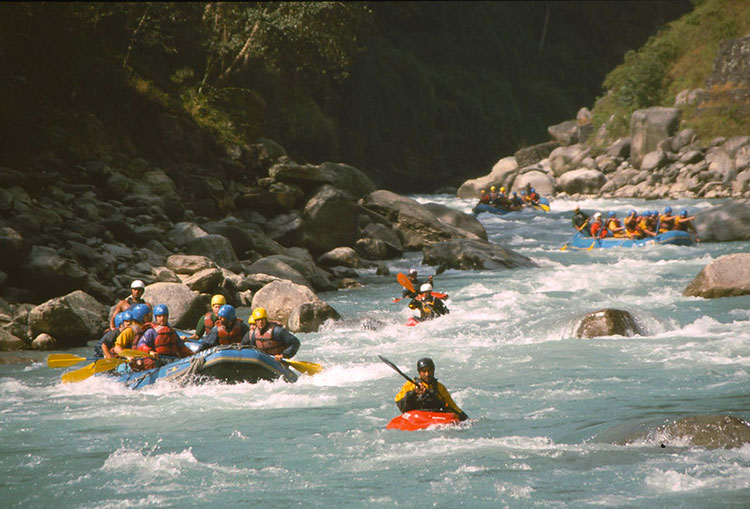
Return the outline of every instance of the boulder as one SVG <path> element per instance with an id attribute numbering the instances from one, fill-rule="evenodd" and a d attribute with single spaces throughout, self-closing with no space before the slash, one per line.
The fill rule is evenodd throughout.
<path id="1" fill-rule="evenodd" d="M 269 169 L 269 176 L 277 181 L 295 184 L 306 190 L 311 190 L 323 184 L 328 184 L 348 193 L 356 199 L 360 198 L 376 190 L 376 186 L 368 176 L 361 171 L 345 164 L 326 162 L 319 166 L 303 165 L 287 161 L 275 165 Z"/>
<path id="2" fill-rule="evenodd" d="M 554 195 L 557 189 L 557 184 L 551 176 L 544 172 L 536 170 L 528 171 L 516 177 L 510 190 L 520 192 L 529 184 L 535 189 L 540 196 L 549 196 Z"/>
<path id="3" fill-rule="evenodd" d="M 0 257 L 0 269 L 9 270 L 15 270 L 25 259 L 31 251 L 31 247 L 21 234 L 12 228 L 3 226 L 0 230 L 0 253 L 3 253 Z"/>
<path id="4" fill-rule="evenodd" d="M 578 122 L 575 120 L 569 120 L 548 127 L 547 130 L 550 136 L 561 144 L 565 146 L 571 145 L 578 142 Z"/>
<path id="5" fill-rule="evenodd" d="M 716 242 L 737 241 L 750 241 L 750 199 L 733 199 L 725 203 L 697 213 L 694 221 L 699 237 L 702 241 Z"/>
<path id="6" fill-rule="evenodd" d="M 270 239 L 284 246 L 292 246 L 304 244 L 308 243 L 308 228 L 300 212 L 295 210 L 273 216 L 266 224 L 266 230 Z"/>
<path id="7" fill-rule="evenodd" d="M 238 260 L 231 243 L 227 238 L 220 235 L 212 234 L 207 235 L 190 240 L 185 246 L 185 250 L 187 254 L 206 256 L 222 267 L 226 267 L 232 270 L 238 266 Z"/>
<path id="8" fill-rule="evenodd" d="M 640 166 L 640 170 L 651 172 L 664 167 L 669 161 L 666 155 L 663 151 L 659 150 L 654 151 L 650 152 L 644 156 Z"/>
<path id="9" fill-rule="evenodd" d="M 590 148 L 586 148 L 579 144 L 571 146 L 565 146 L 554 149 L 549 156 L 550 168 L 555 177 L 559 177 L 565 173 L 574 169 L 581 167 L 583 159 L 587 157 L 591 150 Z"/>
<path id="10" fill-rule="evenodd" d="M 684 418 L 660 427 L 657 432 L 661 441 L 662 445 L 670 445 L 674 442 L 678 446 L 700 447 L 708 449 L 723 449 L 738 448 L 750 443 L 750 424 L 742 419 L 733 416 L 723 415 L 699 415 Z"/>
<path id="11" fill-rule="evenodd" d="M 339 266 L 353 268 L 361 267 L 361 262 L 355 250 L 349 247 L 339 247 L 321 255 L 317 261 L 317 264 L 322 267 L 332 267 Z"/>
<path id="12" fill-rule="evenodd" d="M 360 240 L 367 240 L 378 241 L 377 244 L 382 244 L 384 247 L 383 257 L 374 258 L 367 256 L 370 259 L 381 259 L 394 258 L 400 256 L 403 252 L 403 245 L 396 229 L 379 223 L 370 223 L 361 231 L 361 239 L 357 241 L 357 249 L 359 250 L 361 246 Z M 378 247 L 377 249 L 379 253 L 382 249 Z M 366 248 L 364 252 L 369 252 Z"/>
<path id="13" fill-rule="evenodd" d="M 631 138 L 619 138 L 609 146 L 606 152 L 609 155 L 613 157 L 617 157 L 625 159 L 629 157 L 631 148 Z"/>
<path id="14" fill-rule="evenodd" d="M 80 290 L 66 295 L 49 300 L 32 309 L 28 317 L 28 325 L 30 336 L 35 337 L 42 333 L 46 333 L 57 339 L 60 347 L 69 347 L 84 346 L 90 340 L 98 339 L 107 327 L 108 311 L 107 307 L 101 304 L 93 297 Z"/>
<path id="15" fill-rule="evenodd" d="M 384 260 L 396 257 L 391 253 L 387 244 L 381 240 L 369 238 L 360 238 L 355 244 L 356 249 L 366 260 Z"/>
<path id="16" fill-rule="evenodd" d="M 262 252 L 262 246 L 257 240 L 259 236 L 265 237 L 264 233 L 261 228 L 257 225 L 243 221 L 233 216 L 228 216 L 221 220 L 202 224 L 202 226 L 208 233 L 213 234 L 221 235 L 229 240 L 234 250 L 238 257 L 243 259 L 254 252 Z"/>
<path id="17" fill-rule="evenodd" d="M 287 280 L 296 284 L 312 288 L 312 283 L 308 280 L 298 271 L 293 268 L 283 260 L 272 257 L 264 257 L 245 267 L 246 274 L 261 274 L 272 277 L 276 279 Z"/>
<path id="18" fill-rule="evenodd" d="M 329 185 L 324 185 L 308 201 L 304 208 L 303 218 L 309 229 L 307 245 L 312 253 L 321 254 L 339 246 L 352 246 L 357 239 L 359 209 L 349 194 Z"/>
<path id="19" fill-rule="evenodd" d="M 601 171 L 582 168 L 565 173 L 558 180 L 558 184 L 567 194 L 597 194 L 607 180 L 607 178 Z"/>
<path id="20" fill-rule="evenodd" d="M 552 151 L 560 146 L 560 143 L 556 141 L 551 141 L 523 148 L 514 153 L 513 157 L 516 159 L 518 166 L 522 168 L 528 166 L 535 164 L 548 157 Z"/>
<path id="21" fill-rule="evenodd" d="M 159 282 L 147 286 L 143 295 L 144 300 L 154 305 L 163 304 L 167 305 L 170 313 L 169 320 L 171 325 L 178 328 L 189 329 L 194 328 L 198 318 L 207 312 L 206 306 L 198 293 L 191 290 L 187 285 L 180 283 L 175 283 Z"/>
<path id="22" fill-rule="evenodd" d="M 0 327 L 0 351 L 15 351 L 20 350 L 25 348 L 25 344 L 22 339 L 5 330 Z"/>
<path id="23" fill-rule="evenodd" d="M 440 273 L 449 268 L 461 270 L 504 269 L 523 267 L 531 267 L 536 265 L 531 259 L 493 243 L 477 239 L 453 239 L 424 247 L 422 263 L 426 265 L 438 266 L 437 272 Z"/>
<path id="24" fill-rule="evenodd" d="M 189 241 L 209 234 L 195 223 L 185 222 L 181 222 L 174 225 L 174 226 L 167 235 L 167 236 L 176 246 L 181 247 L 185 246 Z"/>
<path id="25" fill-rule="evenodd" d="M 56 250 L 48 247 L 34 246 L 27 259 L 20 267 L 20 274 L 25 282 L 25 287 L 33 290 L 34 300 L 39 301 L 66 294 L 74 290 L 84 288 L 88 278 L 88 273 L 74 260 L 60 256 Z"/>
<path id="26" fill-rule="evenodd" d="M 45 332 L 37 336 L 32 342 L 31 347 L 35 350 L 52 350 L 57 349 L 57 340 Z"/>
<path id="27" fill-rule="evenodd" d="M 738 296 L 750 294 L 750 253 L 738 253 L 722 256 L 709 263 L 683 291 L 683 295 L 710 298 Z"/>
<path id="28" fill-rule="evenodd" d="M 646 154 L 655 150 L 661 141 L 674 135 L 678 129 L 681 112 L 678 108 L 656 107 L 634 111 L 632 115 L 630 124 L 631 136 L 631 142 L 630 161 L 633 166 L 640 168 L 643 158 Z"/>
<path id="29" fill-rule="evenodd" d="M 480 194 L 480 190 L 484 189 L 488 191 L 491 185 L 510 187 L 519 167 L 518 163 L 514 157 L 506 157 L 501 159 L 494 165 L 489 174 L 478 178 L 465 181 L 459 188 L 456 194 L 458 198 L 467 199 L 479 198 Z"/>
<path id="30" fill-rule="evenodd" d="M 193 255 L 186 255 L 176 254 L 168 257 L 166 262 L 167 268 L 177 274 L 183 274 L 190 275 L 203 270 L 213 268 L 217 268 L 217 265 L 209 258 L 205 256 Z"/>
<path id="31" fill-rule="evenodd" d="M 224 280 L 224 278 L 222 270 L 218 268 L 206 268 L 184 278 L 181 282 L 192 290 L 201 293 L 215 293 Z"/>
<path id="32" fill-rule="evenodd" d="M 263 307 L 268 312 L 269 318 L 286 326 L 293 332 L 315 332 L 326 319 L 340 319 L 339 313 L 329 305 L 317 297 L 310 289 L 305 286 L 295 284 L 289 281 L 276 281 L 265 286 L 257 292 L 253 298 L 252 308 Z"/>
<path id="33" fill-rule="evenodd" d="M 481 222 L 476 219 L 472 214 L 468 214 L 438 203 L 430 202 L 423 205 L 442 222 L 472 233 L 482 240 L 487 240 L 487 233 Z"/>
<path id="34" fill-rule="evenodd" d="M 583 317 L 575 328 L 575 337 L 580 338 L 594 338 L 604 336 L 612 336 L 616 335 L 629 337 L 635 335 L 641 335 L 645 332 L 638 321 L 627 311 L 615 309 L 604 309 L 589 313 Z"/>

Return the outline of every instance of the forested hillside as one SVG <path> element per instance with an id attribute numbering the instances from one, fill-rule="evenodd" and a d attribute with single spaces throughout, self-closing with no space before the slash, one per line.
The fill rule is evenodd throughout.
<path id="1" fill-rule="evenodd" d="M 240 162 L 242 150 L 260 136 L 275 139 L 299 162 L 344 161 L 368 172 L 380 185 L 399 191 L 426 191 L 456 183 L 487 169 L 500 155 L 547 139 L 546 126 L 574 116 L 580 106 L 593 104 L 605 75 L 667 22 L 691 10 L 687 1 L 657 2 L 534 2 L 184 3 L 3 3 L 0 7 L 0 119 L 0 165 L 20 170 L 54 165 L 72 171 L 84 161 L 141 158 L 167 168 L 199 166 L 208 172 L 227 153 Z"/>

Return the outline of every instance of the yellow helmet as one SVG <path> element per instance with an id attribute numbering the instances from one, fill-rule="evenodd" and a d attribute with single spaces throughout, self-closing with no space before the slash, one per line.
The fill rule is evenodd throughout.
<path id="1" fill-rule="evenodd" d="M 495 186 L 491 186 L 490 189 L 491 191 L 495 191 L 496 189 L 496 187 Z"/>
<path id="2" fill-rule="evenodd" d="M 506 190 L 506 188 L 505 187 L 501 187 L 500 190 L 501 192 L 505 192 Z"/>
<path id="3" fill-rule="evenodd" d="M 267 319 L 268 317 L 267 313 L 265 309 L 261 307 L 255 309 L 252 313 L 250 320 L 252 320 L 251 324 L 252 323 L 259 319 Z"/>
<path id="4" fill-rule="evenodd" d="M 220 294 L 219 294 L 212 296 L 211 302 L 211 306 L 217 305 L 217 304 L 221 305 L 225 305 L 226 304 L 226 300 L 224 296 Z"/>

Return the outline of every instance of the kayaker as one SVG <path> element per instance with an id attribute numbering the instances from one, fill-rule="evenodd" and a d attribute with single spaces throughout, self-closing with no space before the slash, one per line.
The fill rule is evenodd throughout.
<path id="1" fill-rule="evenodd" d="M 418 271 L 414 268 L 410 268 L 408 272 L 407 276 L 412 285 L 413 289 L 419 288 L 422 284 L 418 278 Z M 402 298 L 415 298 L 418 294 L 417 290 L 413 292 L 407 288 L 404 288 L 404 291 L 402 293 Z M 428 276 L 427 282 L 431 284 L 433 280 L 433 276 Z"/>
<path id="2" fill-rule="evenodd" d="M 448 309 L 443 302 L 442 299 L 437 297 L 432 294 L 433 287 L 429 282 L 421 285 L 419 294 L 415 296 L 408 306 L 412 309 L 418 309 L 420 313 L 419 321 L 429 320 L 449 313 Z"/>
<path id="3" fill-rule="evenodd" d="M 267 311 L 263 308 L 259 307 L 254 310 L 250 318 L 255 326 L 242 338 L 242 344 L 250 346 L 269 355 L 273 355 L 278 360 L 285 358 L 290 359 L 296 354 L 300 346 L 300 340 L 278 323 L 269 321 Z"/>
<path id="4" fill-rule="evenodd" d="M 435 367 L 432 358 L 422 358 L 417 363 L 417 370 L 420 378 L 412 382 L 406 382 L 396 396 L 395 401 L 399 409 L 402 413 L 413 410 L 418 410 L 440 412 L 451 412 L 456 414 L 461 421 L 468 419 L 468 415 L 457 406 L 445 386 L 434 377 Z"/>
<path id="5" fill-rule="evenodd" d="M 182 357 L 193 355 L 193 351 L 185 345 L 176 332 L 169 324 L 169 311 L 167 306 L 163 304 L 155 305 L 153 313 L 155 321 L 155 325 L 145 331 L 138 344 L 137 349 L 149 353 L 153 352 L 159 356 Z"/>
<path id="6" fill-rule="evenodd" d="M 115 315 L 128 309 L 135 304 L 143 303 L 148 305 L 150 309 L 152 305 L 142 299 L 145 289 L 145 283 L 141 280 L 134 280 L 131 284 L 130 288 L 131 290 L 131 295 L 121 300 L 115 305 L 110 318 L 110 328 L 115 329 L 114 319 Z"/>
<path id="7" fill-rule="evenodd" d="M 679 216 L 676 216 L 674 220 L 674 230 L 689 232 L 694 234 L 696 243 L 700 241 L 697 235 L 697 231 L 692 221 L 696 218 L 693 216 L 688 217 L 688 210 L 682 210 Z"/>
<path id="8" fill-rule="evenodd" d="M 115 328 L 111 328 L 106 331 L 99 341 L 94 347 L 94 355 L 97 357 L 105 357 L 109 358 L 113 357 L 112 349 L 118 336 L 127 325 L 125 318 L 127 316 L 128 323 L 131 318 L 130 312 L 128 311 L 117 313 L 114 317 L 114 322 Z"/>
<path id="9" fill-rule="evenodd" d="M 574 210 L 574 214 L 572 218 L 572 226 L 577 230 L 585 234 L 589 233 L 584 229 L 586 224 L 590 221 L 590 216 L 585 213 L 581 210 L 579 206 L 576 206 Z"/>
<path id="10" fill-rule="evenodd" d="M 659 229 L 659 233 L 669 231 L 674 229 L 674 223 L 676 216 L 672 215 L 672 207 L 666 206 L 664 212 L 660 217 Z"/>
<path id="11" fill-rule="evenodd" d="M 240 343 L 249 330 L 249 326 L 236 317 L 236 311 L 233 306 L 224 304 L 220 307 L 217 313 L 216 325 L 200 340 L 201 345 L 199 350 L 203 350 L 214 347 L 220 344 L 225 345 L 235 343 Z"/>
<path id="12" fill-rule="evenodd" d="M 151 312 L 150 308 L 145 303 L 141 303 L 133 306 L 129 311 L 132 319 L 128 322 L 128 326 L 124 328 L 115 341 L 114 347 L 112 351 L 113 355 L 108 356 L 119 355 L 125 349 L 132 349 L 136 347 L 141 337 L 152 325 L 146 322 L 146 318 Z"/>
<path id="13" fill-rule="evenodd" d="M 199 319 L 196 325 L 194 334 L 187 338 L 193 340 L 198 340 L 214 327 L 218 317 L 218 311 L 222 306 L 227 304 L 225 297 L 220 294 L 215 294 L 211 300 L 211 311 L 207 312 L 204 316 Z"/>

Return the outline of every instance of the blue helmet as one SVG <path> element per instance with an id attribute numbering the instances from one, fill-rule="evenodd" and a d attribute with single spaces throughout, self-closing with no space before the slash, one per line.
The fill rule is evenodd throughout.
<path id="1" fill-rule="evenodd" d="M 632 209 L 628 212 L 628 216 L 633 215 L 637 214 L 636 213 L 636 211 Z"/>
<path id="2" fill-rule="evenodd" d="M 532 192 L 535 192 L 535 190 L 536 189 L 532 188 L 531 187 L 530 192 L 534 193 Z"/>
<path id="3" fill-rule="evenodd" d="M 512 194 L 513 196 L 517 196 L 517 192 L 515 191 L 513 191 Z"/>
<path id="4" fill-rule="evenodd" d="M 121 312 L 116 314 L 114 318 L 114 322 L 115 328 L 120 328 L 124 320 L 123 316 L 123 312 Z"/>
<path id="5" fill-rule="evenodd" d="M 164 315 L 169 315 L 169 311 L 167 306 L 163 304 L 159 304 L 154 307 L 154 309 L 153 313 L 154 317 Z"/>
<path id="6" fill-rule="evenodd" d="M 131 312 L 132 320 L 139 322 L 143 322 L 145 318 L 151 311 L 148 305 L 141 303 L 142 304 L 137 304 L 131 307 L 130 312 Z"/>
<path id="7" fill-rule="evenodd" d="M 121 313 L 123 322 L 124 321 L 130 321 L 133 319 L 131 310 L 129 309 L 125 311 L 124 311 Z"/>
<path id="8" fill-rule="evenodd" d="M 615 217 L 616 217 L 616 213 L 614 211 L 610 211 L 608 214 L 608 218 Z"/>
<path id="9" fill-rule="evenodd" d="M 220 317 L 226 319 L 233 322 L 236 318 L 236 314 L 235 309 L 232 305 L 222 305 L 217 314 Z"/>
<path id="10" fill-rule="evenodd" d="M 651 213 L 651 215 L 656 216 L 660 215 L 659 214 L 658 210 L 652 210 Z"/>
<path id="11" fill-rule="evenodd" d="M 649 217 L 651 215 L 651 211 L 647 210 L 642 213 L 643 218 L 644 217 Z"/>
<path id="12" fill-rule="evenodd" d="M 665 209 L 665 213 L 667 214 L 671 214 L 672 212 L 672 208 L 669 206 L 668 205 Z"/>
<path id="13" fill-rule="evenodd" d="M 521 193 L 521 195 L 525 195 L 526 193 L 526 192 L 522 190 Z"/>
<path id="14" fill-rule="evenodd" d="M 687 210 L 682 210 L 680 214 L 682 216 L 687 216 L 688 212 Z"/>

